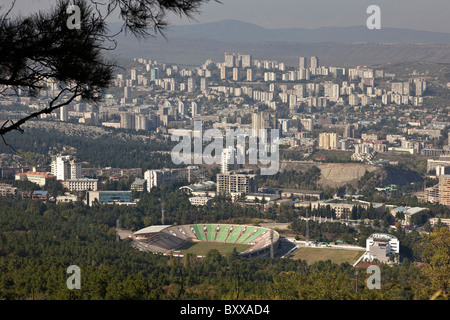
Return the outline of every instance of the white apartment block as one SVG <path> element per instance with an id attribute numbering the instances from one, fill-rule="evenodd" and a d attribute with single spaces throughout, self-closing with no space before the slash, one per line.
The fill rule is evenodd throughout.
<path id="1" fill-rule="evenodd" d="M 81 164 L 74 161 L 71 156 L 57 156 L 52 159 L 51 166 L 51 174 L 55 175 L 57 180 L 63 181 L 71 179 L 81 179 Z"/>

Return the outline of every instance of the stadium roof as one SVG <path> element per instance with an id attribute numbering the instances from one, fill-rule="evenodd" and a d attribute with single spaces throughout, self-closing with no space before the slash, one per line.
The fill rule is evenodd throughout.
<path id="1" fill-rule="evenodd" d="M 170 225 L 153 225 L 155 226 L 150 226 L 139 230 L 134 233 L 135 235 L 142 234 L 146 234 L 157 233 L 168 227 L 170 227 Z"/>

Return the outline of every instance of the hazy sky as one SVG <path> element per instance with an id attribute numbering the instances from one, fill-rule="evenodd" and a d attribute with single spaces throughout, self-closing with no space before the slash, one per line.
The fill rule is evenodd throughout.
<path id="1" fill-rule="evenodd" d="M 450 33 L 450 0 L 221 0 L 222 4 L 211 2 L 201 8 L 202 13 L 196 16 L 197 22 L 185 19 L 181 20 L 175 17 L 171 18 L 172 24 L 183 24 L 213 22 L 225 19 L 234 19 L 253 23 L 268 28 L 291 28 L 295 27 L 312 28 L 317 28 L 325 26 L 347 26 L 366 25 L 366 21 L 369 16 L 366 12 L 368 5 L 378 5 L 381 9 L 381 27 L 392 27 L 445 32 Z M 20 10 L 23 14 L 46 7 L 55 1 L 49 0 L 17 0 L 15 9 Z M 2 11 L 11 4 L 11 0 L 0 0 L 0 3 L 3 7 Z"/>

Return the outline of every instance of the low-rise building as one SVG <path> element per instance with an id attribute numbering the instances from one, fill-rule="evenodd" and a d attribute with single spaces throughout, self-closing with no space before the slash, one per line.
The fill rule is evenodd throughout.
<path id="1" fill-rule="evenodd" d="M 406 225 L 410 225 L 411 223 L 411 217 L 415 214 L 429 209 L 426 208 L 401 206 L 393 209 L 392 208 L 390 212 L 394 217 L 399 213 L 403 213 L 404 215 L 403 224 Z"/>
<path id="2" fill-rule="evenodd" d="M 56 176 L 51 174 L 47 172 L 41 172 L 30 171 L 22 173 L 17 173 L 15 176 L 15 180 L 25 181 L 27 180 L 31 182 L 35 183 L 42 187 L 46 184 L 47 181 L 52 180 L 56 180 Z"/>
<path id="3" fill-rule="evenodd" d="M 13 196 L 13 197 L 17 196 L 18 192 L 18 189 L 10 184 L 6 184 L 2 183 L 0 185 L 0 196 Z"/>
<path id="4" fill-rule="evenodd" d="M 430 218 L 429 221 L 432 227 L 433 226 L 434 227 L 440 220 L 440 223 L 450 228 L 450 219 L 434 218 Z"/>
<path id="5" fill-rule="evenodd" d="M 323 195 L 323 191 L 311 190 L 290 189 L 280 189 L 282 198 L 295 198 L 301 200 L 318 199 L 322 199 Z"/>
<path id="6" fill-rule="evenodd" d="M 347 217 L 351 214 L 352 210 L 355 205 L 354 204 L 340 203 L 336 203 L 328 201 L 314 201 L 316 202 L 311 202 L 311 209 L 313 210 L 318 209 L 321 207 L 325 207 L 330 206 L 330 209 L 335 211 L 335 215 L 337 219 L 341 219 L 342 218 Z"/>
<path id="7" fill-rule="evenodd" d="M 189 200 L 192 205 L 197 206 L 206 206 L 210 207 L 212 203 L 212 198 L 208 197 L 201 196 L 197 196 L 195 197 L 190 197 Z"/>
<path id="8" fill-rule="evenodd" d="M 89 191 L 87 194 L 87 202 L 89 206 L 92 206 L 95 201 L 106 204 L 136 204 L 133 202 L 131 202 L 131 191 Z"/>
<path id="9" fill-rule="evenodd" d="M 58 196 L 56 198 L 56 203 L 62 203 L 75 202 L 79 199 L 78 198 L 76 195 L 68 194 L 64 194 L 66 195 Z"/>
<path id="10" fill-rule="evenodd" d="M 49 200 L 49 194 L 47 191 L 41 190 L 37 190 L 35 191 L 20 191 L 19 194 L 22 199 L 27 199 L 40 200 L 46 202 Z"/>
<path id="11" fill-rule="evenodd" d="M 68 180 L 62 181 L 62 183 L 65 189 L 69 190 L 70 192 L 87 191 L 97 191 L 98 189 L 98 179 L 81 178 L 79 179 Z"/>
<path id="12" fill-rule="evenodd" d="M 143 192 L 147 190 L 147 180 L 138 178 L 132 183 L 131 188 L 132 191 Z"/>
<path id="13" fill-rule="evenodd" d="M 274 201 L 280 198 L 281 197 L 277 194 L 256 193 L 255 193 L 245 194 L 245 199 L 246 201 L 255 202 L 269 202 Z"/>
<path id="14" fill-rule="evenodd" d="M 366 251 L 363 257 L 363 260 L 372 262 L 374 260 L 385 263 L 389 262 L 390 256 L 393 255 L 398 255 L 400 250 L 400 245 L 398 239 L 394 236 L 389 234 L 379 233 L 375 233 L 367 238 L 366 243 Z"/>

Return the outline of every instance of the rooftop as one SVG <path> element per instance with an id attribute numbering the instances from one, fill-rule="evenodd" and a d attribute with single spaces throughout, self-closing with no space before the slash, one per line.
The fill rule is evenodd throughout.
<path id="1" fill-rule="evenodd" d="M 409 207 L 402 206 L 392 209 L 393 212 L 401 212 L 409 215 L 413 215 L 424 210 L 428 210 L 427 208 L 415 207 Z"/>
<path id="2" fill-rule="evenodd" d="M 56 176 L 50 173 L 46 172 L 42 172 L 28 171 L 29 172 L 19 173 L 15 174 L 18 176 L 25 176 L 29 175 L 40 176 L 44 178 L 51 178 L 56 177 Z"/>
<path id="3" fill-rule="evenodd" d="M 375 241 L 394 240 L 398 239 L 394 236 L 390 234 L 382 233 L 374 233 L 370 235 L 368 239 L 372 239 Z"/>
<path id="4" fill-rule="evenodd" d="M 192 192 L 201 191 L 206 189 L 211 188 L 216 186 L 216 183 L 212 181 L 207 181 L 203 183 L 192 184 L 187 186 L 184 186 L 180 187 L 180 190 L 187 189 L 191 191 Z"/>
<path id="5" fill-rule="evenodd" d="M 157 233 L 163 230 L 168 227 L 170 227 L 170 225 L 153 225 L 155 226 L 150 226 L 137 231 L 134 233 L 135 235 L 144 234 Z"/>

